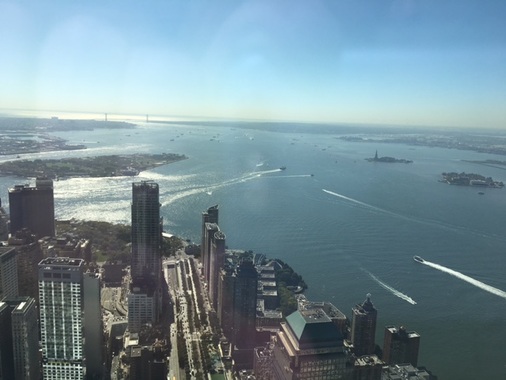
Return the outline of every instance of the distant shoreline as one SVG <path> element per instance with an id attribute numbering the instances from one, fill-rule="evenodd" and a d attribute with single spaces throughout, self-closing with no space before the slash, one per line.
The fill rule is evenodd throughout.
<path id="1" fill-rule="evenodd" d="M 45 160 L 38 159 L 34 160 L 19 160 L 0 163 L 0 176 L 7 176 L 30 177 L 44 176 L 54 179 L 78 177 L 102 177 L 137 176 L 140 172 L 186 159 L 188 158 L 184 155 L 169 153 L 164 153 L 160 154 L 141 154 L 101 156 L 80 158 L 51 159 Z"/>

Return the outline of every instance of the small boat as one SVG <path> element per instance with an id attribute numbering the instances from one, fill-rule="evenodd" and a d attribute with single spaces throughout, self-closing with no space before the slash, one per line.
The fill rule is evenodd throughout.
<path id="1" fill-rule="evenodd" d="M 478 192 L 479 195 L 483 195 L 486 193 L 482 192 Z"/>
<path id="2" fill-rule="evenodd" d="M 278 169 L 282 170 L 286 170 L 286 166 L 283 166 Z"/>
<path id="3" fill-rule="evenodd" d="M 424 259 L 423 259 L 419 256 L 415 256 L 417 255 L 413 256 L 414 261 L 421 263 L 424 263 Z"/>

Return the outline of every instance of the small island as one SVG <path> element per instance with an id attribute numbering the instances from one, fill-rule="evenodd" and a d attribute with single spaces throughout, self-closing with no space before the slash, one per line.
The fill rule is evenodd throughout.
<path id="1" fill-rule="evenodd" d="M 499 181 L 495 181 L 490 177 L 485 177 L 481 175 L 472 173 L 468 173 L 462 172 L 463 173 L 450 172 L 446 173 L 442 173 L 443 179 L 440 181 L 451 185 L 470 186 L 485 187 L 496 188 L 500 188 L 504 187 L 503 182 Z"/>
<path id="2" fill-rule="evenodd" d="M 40 160 L 42 159 L 8 161 L 0 164 L 0 175 L 7 176 L 32 177 L 43 176 L 56 179 L 72 177 L 104 177 L 127 176 L 136 176 L 142 171 L 186 159 L 186 156 L 172 153 L 163 153 L 161 154 L 146 154 L 116 155 L 89 157 Z"/>
<path id="3" fill-rule="evenodd" d="M 376 150 L 375 156 L 371 158 L 366 158 L 367 161 L 372 162 L 391 163 L 411 163 L 414 161 L 403 159 L 399 159 L 392 157 L 385 156 L 383 157 L 378 157 L 378 153 Z"/>

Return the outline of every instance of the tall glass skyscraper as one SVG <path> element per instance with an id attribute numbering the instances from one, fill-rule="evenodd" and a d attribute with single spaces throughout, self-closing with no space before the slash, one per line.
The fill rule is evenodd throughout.
<path id="1" fill-rule="evenodd" d="M 132 244 L 130 292 L 128 298 L 128 327 L 130 332 L 138 332 L 142 325 L 155 323 L 160 313 L 161 307 L 161 258 L 162 220 L 160 216 L 159 188 L 157 183 L 145 181 L 132 184 Z"/>
<path id="2" fill-rule="evenodd" d="M 161 239 L 162 225 L 160 217 L 159 190 L 158 183 L 143 181 L 139 183 L 133 183 L 132 192 L 131 220 L 132 226 L 132 257 L 131 270 L 132 282 L 142 284 L 158 283 L 160 279 L 161 269 Z"/>

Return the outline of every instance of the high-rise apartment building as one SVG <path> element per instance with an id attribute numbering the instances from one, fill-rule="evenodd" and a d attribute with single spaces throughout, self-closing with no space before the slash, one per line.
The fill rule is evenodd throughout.
<path id="1" fill-rule="evenodd" d="M 4 379 L 21 380 L 38 380 L 40 376 L 39 347 L 37 312 L 34 298 L 28 297 L 5 298 L 0 304 L 0 325 L 2 329 L 0 336 L 0 378 Z"/>
<path id="2" fill-rule="evenodd" d="M 41 336 L 43 380 L 83 380 L 85 372 L 83 338 L 83 272 L 84 260 L 52 257 L 43 259 L 39 264 L 39 304 Z"/>
<path id="3" fill-rule="evenodd" d="M 420 335 L 413 331 L 408 332 L 403 326 L 397 328 L 394 326 L 386 326 L 385 329 L 383 353 L 383 361 L 390 365 L 397 364 L 410 363 L 412 366 L 417 367 L 420 339 Z"/>
<path id="4" fill-rule="evenodd" d="M 352 310 L 351 341 L 354 348 L 354 353 L 356 356 L 369 355 L 374 353 L 375 349 L 375 339 L 377 315 L 377 311 L 370 299 L 371 295 L 367 294 L 366 300 L 361 304 L 356 305 Z"/>
<path id="5" fill-rule="evenodd" d="M 142 325 L 155 323 L 158 319 L 161 309 L 161 258 L 162 220 L 160 216 L 159 188 L 157 183 L 145 181 L 138 183 L 133 183 L 132 192 L 132 251 L 130 292 L 128 298 L 128 327 L 130 332 L 138 332 Z"/>
<path id="6" fill-rule="evenodd" d="M 12 298 L 18 296 L 18 272 L 16 252 L 15 248 L 9 247 L 0 247 L 0 301 L 6 297 Z"/>
<path id="7" fill-rule="evenodd" d="M 55 236 L 54 196 L 53 193 L 53 183 L 51 179 L 40 177 L 37 178 L 35 187 L 27 185 L 17 185 L 13 188 L 9 189 L 10 232 L 12 234 L 24 228 L 28 229 L 38 237 L 49 236 Z"/>

